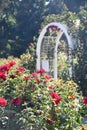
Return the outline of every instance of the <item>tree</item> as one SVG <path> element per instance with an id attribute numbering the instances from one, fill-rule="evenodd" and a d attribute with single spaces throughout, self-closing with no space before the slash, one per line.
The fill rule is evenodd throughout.
<path id="1" fill-rule="evenodd" d="M 11 0 L 11 1 L 8 7 L 5 11 L 3 16 L 2 17 L 0 21 L 1 22 L 0 27 L 1 25 L 1 30 L 0 30 L 3 36 L 0 36 L 2 40 L 4 37 L 5 41 L 4 46 L 1 48 L 3 51 L 1 55 L 3 56 L 10 55 L 19 56 L 27 49 L 29 42 L 31 42 L 32 41 L 34 36 L 38 34 L 38 31 L 40 27 L 45 12 L 45 8 L 46 4 L 45 5 L 46 0 L 40 1 L 42 0 L 20 0 L 22 1 L 16 0 Z M 3 44 L 3 39 L 2 42 L 1 44 Z"/>

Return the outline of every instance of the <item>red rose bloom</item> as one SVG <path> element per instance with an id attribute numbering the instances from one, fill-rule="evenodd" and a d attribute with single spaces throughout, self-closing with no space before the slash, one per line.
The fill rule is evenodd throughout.
<path id="1" fill-rule="evenodd" d="M 17 106 L 21 105 L 22 101 L 21 98 L 18 97 L 18 98 L 11 99 L 11 103 L 16 106 Z"/>
<path id="2" fill-rule="evenodd" d="M 40 79 L 38 78 L 34 78 L 37 83 L 40 83 Z"/>
<path id="3" fill-rule="evenodd" d="M 7 100 L 4 98 L 0 97 L 0 105 L 1 107 L 5 107 L 7 104 Z"/>
<path id="4" fill-rule="evenodd" d="M 45 72 L 46 71 L 42 68 L 38 71 L 37 72 L 37 73 L 44 74 Z"/>
<path id="5" fill-rule="evenodd" d="M 87 97 L 84 97 L 83 100 L 84 104 L 87 105 Z"/>
<path id="6" fill-rule="evenodd" d="M 24 68 L 20 67 L 18 69 L 17 67 L 16 74 L 21 74 L 26 70 Z"/>
<path id="7" fill-rule="evenodd" d="M 6 76 L 5 72 L 0 72 L 0 78 L 4 80 L 6 80 Z"/>
<path id="8" fill-rule="evenodd" d="M 47 119 L 47 123 L 50 124 L 52 124 L 53 121 L 51 117 L 50 119 Z"/>
<path id="9" fill-rule="evenodd" d="M 46 74 L 44 77 L 46 83 L 47 82 L 52 78 L 51 76 Z"/>
<path id="10" fill-rule="evenodd" d="M 83 125 L 81 130 L 87 130 L 87 129 L 86 125 Z"/>
<path id="11" fill-rule="evenodd" d="M 31 90 L 34 91 L 35 89 L 35 87 L 31 87 Z"/>
<path id="12" fill-rule="evenodd" d="M 53 91 L 53 92 L 50 93 L 51 96 L 55 104 L 58 105 L 58 104 L 62 99 L 57 93 Z"/>
<path id="13" fill-rule="evenodd" d="M 9 71 L 10 69 L 15 63 L 14 61 L 10 61 L 9 63 L 4 65 L 0 66 L 0 71 Z"/>
<path id="14" fill-rule="evenodd" d="M 39 73 L 36 72 L 32 73 L 33 78 L 34 77 L 37 77 L 39 75 L 37 74 Z"/>
<path id="15" fill-rule="evenodd" d="M 52 90 L 53 88 L 53 86 L 48 86 L 48 88 Z"/>
<path id="16" fill-rule="evenodd" d="M 14 61 L 10 61 L 9 64 L 11 68 L 13 66 L 17 63 Z"/>
<path id="17" fill-rule="evenodd" d="M 4 64 L 6 65 L 0 66 L 0 71 L 9 71 L 10 69 L 10 65 L 8 64 Z"/>
<path id="18" fill-rule="evenodd" d="M 83 130 L 85 130 L 83 126 L 82 129 Z"/>

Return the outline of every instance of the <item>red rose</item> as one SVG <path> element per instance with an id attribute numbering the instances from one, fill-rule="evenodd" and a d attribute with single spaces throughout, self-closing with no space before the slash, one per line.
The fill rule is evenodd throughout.
<path id="1" fill-rule="evenodd" d="M 44 77 L 45 78 L 45 82 L 48 82 L 52 77 L 51 76 L 46 74 Z"/>
<path id="2" fill-rule="evenodd" d="M 52 78 L 51 76 L 46 74 L 45 77 L 45 79 L 49 79 L 48 80 Z"/>
<path id="3" fill-rule="evenodd" d="M 10 61 L 9 64 L 11 68 L 13 66 L 17 63 L 14 61 Z"/>
<path id="4" fill-rule="evenodd" d="M 6 76 L 5 72 L 0 72 L 0 78 L 4 80 L 6 80 Z"/>
<path id="5" fill-rule="evenodd" d="M 0 71 L 9 71 L 10 69 L 10 65 L 8 64 L 4 64 L 6 65 L 0 66 Z"/>
<path id="6" fill-rule="evenodd" d="M 85 130 L 83 126 L 82 129 L 83 130 Z"/>
<path id="7" fill-rule="evenodd" d="M 41 115 L 44 113 L 41 109 L 39 112 L 40 116 Z"/>
<path id="8" fill-rule="evenodd" d="M 19 98 L 15 98 L 11 99 L 11 103 L 16 106 L 17 106 L 21 105 L 22 101 L 21 98 L 17 97 Z"/>
<path id="9" fill-rule="evenodd" d="M 52 90 L 53 88 L 53 86 L 48 86 L 48 88 Z"/>
<path id="10" fill-rule="evenodd" d="M 16 71 L 16 74 L 21 74 L 26 70 L 24 68 L 20 67 L 18 67 Z"/>
<path id="11" fill-rule="evenodd" d="M 35 87 L 31 87 L 31 90 L 34 91 L 35 89 Z"/>
<path id="12" fill-rule="evenodd" d="M 45 72 L 46 71 L 42 68 L 38 71 L 37 72 L 37 73 L 44 74 Z"/>
<path id="13" fill-rule="evenodd" d="M 10 61 L 9 63 L 4 65 L 0 66 L 0 71 L 9 71 L 10 69 L 15 63 L 14 61 Z"/>
<path id="14" fill-rule="evenodd" d="M 40 83 L 40 79 L 38 78 L 34 78 L 37 83 Z"/>
<path id="15" fill-rule="evenodd" d="M 33 78 L 34 77 L 37 77 L 39 75 L 37 74 L 39 73 L 36 72 L 32 73 Z"/>
<path id="16" fill-rule="evenodd" d="M 4 98 L 0 97 L 0 105 L 1 107 L 5 107 L 7 104 L 7 100 Z"/>
<path id="17" fill-rule="evenodd" d="M 57 105 L 62 99 L 57 93 L 53 91 L 53 92 L 50 93 L 51 97 L 52 97 L 55 104 Z"/>
<path id="18" fill-rule="evenodd" d="M 87 105 L 87 97 L 84 97 L 83 100 L 84 104 Z"/>
<path id="19" fill-rule="evenodd" d="M 47 119 L 47 123 L 50 124 L 52 124 L 53 121 L 51 117 L 50 119 Z"/>
<path id="20" fill-rule="evenodd" d="M 85 124 L 84 127 L 83 125 L 81 130 L 87 130 L 87 128 Z"/>

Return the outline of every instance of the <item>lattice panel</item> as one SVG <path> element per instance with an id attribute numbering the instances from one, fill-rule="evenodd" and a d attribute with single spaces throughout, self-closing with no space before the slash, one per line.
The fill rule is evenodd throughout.
<path id="1" fill-rule="evenodd" d="M 44 36 L 43 40 L 42 40 L 41 53 L 41 58 L 43 58 L 46 59 L 44 58 L 48 59 L 52 57 L 54 57 L 54 53 L 55 43 L 56 37 L 50 36 Z"/>
<path id="2" fill-rule="evenodd" d="M 41 62 L 41 67 L 43 67 L 47 70 L 49 74 L 53 76 L 54 72 L 54 52 L 56 40 L 56 37 L 50 36 L 44 36 L 43 41 L 42 39 L 41 52 L 41 58 L 42 64 Z"/>

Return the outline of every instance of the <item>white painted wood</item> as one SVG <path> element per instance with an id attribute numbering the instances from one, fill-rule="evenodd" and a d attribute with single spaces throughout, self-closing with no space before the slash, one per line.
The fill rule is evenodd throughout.
<path id="1" fill-rule="evenodd" d="M 37 43 L 36 53 L 37 59 L 36 66 L 36 70 L 39 70 L 41 67 L 41 61 L 42 63 L 40 54 L 41 52 L 41 47 L 42 41 L 47 31 L 47 28 L 52 26 L 56 26 L 56 27 L 60 28 L 59 32 L 56 38 L 56 41 L 54 42 L 56 42 L 54 50 L 54 76 L 53 74 L 54 78 L 58 79 L 57 78 L 57 74 L 58 76 L 57 72 L 58 74 L 57 61 L 57 50 L 59 41 L 63 34 L 64 33 L 67 39 L 69 50 L 69 65 L 70 63 L 69 72 L 69 76 L 72 77 L 72 56 L 71 52 L 73 48 L 72 40 L 71 39 L 69 35 L 68 34 L 67 30 L 68 30 L 67 26 L 64 25 L 60 23 L 55 22 L 51 22 L 53 23 L 50 23 L 44 27 L 39 36 Z M 51 34 L 52 36 L 52 31 Z"/>

